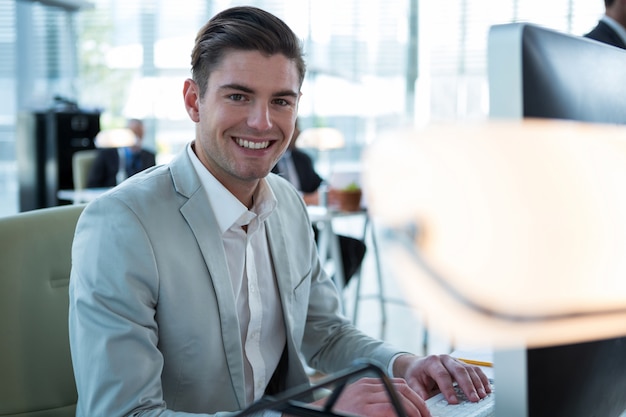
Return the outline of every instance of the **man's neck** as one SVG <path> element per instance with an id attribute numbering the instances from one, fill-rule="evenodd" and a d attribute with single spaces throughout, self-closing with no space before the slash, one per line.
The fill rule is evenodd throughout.
<path id="1" fill-rule="evenodd" d="M 621 10 L 621 6 L 619 5 L 617 0 L 616 0 L 613 6 L 607 9 L 606 10 L 605 14 L 619 24 L 626 30 L 626 10 Z"/>
<path id="2" fill-rule="evenodd" d="M 229 174 L 212 166 L 208 163 L 204 163 L 198 154 L 195 141 L 191 143 L 191 149 L 201 163 L 211 174 L 218 181 L 245 206 L 249 209 L 252 208 L 253 202 L 253 196 L 259 186 L 260 179 L 252 180 L 240 180 L 233 178 L 229 178 Z"/>

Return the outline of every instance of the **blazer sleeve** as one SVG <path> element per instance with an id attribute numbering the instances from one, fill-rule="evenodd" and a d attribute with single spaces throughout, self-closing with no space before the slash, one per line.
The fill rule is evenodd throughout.
<path id="1" fill-rule="evenodd" d="M 340 295 L 332 281 L 323 270 L 316 250 L 311 260 L 313 266 L 306 325 L 302 347 L 302 351 L 310 366 L 327 374 L 331 374 L 347 369 L 352 366 L 356 360 L 365 359 L 377 364 L 385 371 L 389 368 L 392 358 L 403 351 L 383 341 L 368 336 L 354 326 L 343 314 L 341 308 Z"/>
<path id="2" fill-rule="evenodd" d="M 292 187 L 280 186 L 279 181 L 287 182 L 277 177 L 273 188 L 278 199 L 282 227 L 286 241 L 285 247 L 289 255 L 287 259 L 292 261 L 291 265 L 293 304 L 286 305 L 292 325 L 293 336 L 296 344 L 310 366 L 325 373 L 330 374 L 344 370 L 352 366 L 357 359 L 367 359 L 376 363 L 386 370 L 393 356 L 402 351 L 380 340 L 375 339 L 358 330 L 342 312 L 341 297 L 331 278 L 327 275 L 321 264 L 312 232 L 311 224 L 304 204 Z"/>

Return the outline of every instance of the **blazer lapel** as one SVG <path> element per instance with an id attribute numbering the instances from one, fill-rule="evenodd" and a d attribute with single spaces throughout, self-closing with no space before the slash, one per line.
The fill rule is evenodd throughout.
<path id="1" fill-rule="evenodd" d="M 172 162 L 172 174 L 175 186 L 179 192 L 189 199 L 180 207 L 180 212 L 187 221 L 196 238 L 199 247 L 203 255 L 210 279 L 213 285 L 218 305 L 220 323 L 225 355 L 240 407 L 244 407 L 246 403 L 244 370 L 242 361 L 243 355 L 242 341 L 240 337 L 238 317 L 235 307 L 235 300 L 229 276 L 229 272 L 218 225 L 214 214 L 210 209 L 210 204 L 202 188 L 186 151 Z"/>
<path id="2" fill-rule="evenodd" d="M 300 344 L 295 341 L 294 337 L 296 326 L 302 326 L 302 323 L 296 323 L 294 317 L 293 313 L 295 309 L 304 307 L 296 305 L 294 290 L 297 283 L 294 282 L 295 274 L 291 266 L 288 248 L 284 236 L 285 230 L 282 224 L 280 216 L 275 211 L 266 221 L 266 227 L 272 260 L 274 266 L 282 307 L 285 326 L 287 355 L 288 361 L 283 383 L 285 387 L 293 386 L 297 386 L 308 381 L 304 368 L 300 360 Z"/>
<path id="3" fill-rule="evenodd" d="M 274 213 L 266 219 L 266 228 L 272 260 L 276 275 L 276 279 L 278 287 L 285 319 L 286 332 L 288 337 L 292 334 L 293 320 L 291 313 L 294 301 L 293 296 L 293 284 L 292 279 L 293 273 L 291 270 L 289 262 L 285 262 L 285 259 L 290 259 L 284 255 L 289 253 L 283 234 L 283 227 L 279 216 Z"/>

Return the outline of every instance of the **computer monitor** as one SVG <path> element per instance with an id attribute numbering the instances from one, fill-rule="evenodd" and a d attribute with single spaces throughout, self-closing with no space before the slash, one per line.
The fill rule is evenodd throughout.
<path id="1" fill-rule="evenodd" d="M 491 28 L 488 41 L 488 73 L 490 105 L 490 117 L 499 119 L 548 118 L 601 123 L 626 124 L 626 51 L 584 38 L 565 34 L 530 24 L 515 24 L 497 25 Z M 626 409 L 626 337 L 577 344 L 539 348 L 524 348 L 494 351 L 496 391 L 496 415 L 509 417 L 588 416 L 618 417 Z"/>
<path id="2" fill-rule="evenodd" d="M 490 118 L 517 118 L 528 117 L 549 118 L 601 123 L 626 124 L 626 51 L 589 39 L 565 34 L 530 24 L 519 24 L 494 25 L 490 30 L 488 42 L 488 73 L 490 108 Z"/>

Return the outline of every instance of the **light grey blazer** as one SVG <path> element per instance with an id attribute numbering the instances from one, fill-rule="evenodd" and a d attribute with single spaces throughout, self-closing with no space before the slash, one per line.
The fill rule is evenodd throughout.
<path id="1" fill-rule="evenodd" d="M 153 168 L 136 175 L 88 205 L 78 221 L 72 252 L 69 325 L 72 358 L 79 397 L 77 415 L 86 417 L 145 416 L 182 416 L 188 413 L 226 415 L 245 407 L 243 352 L 233 294 L 223 247 L 215 217 L 185 149 L 170 164 Z M 280 375 L 280 384 L 284 389 L 308 382 L 298 355 L 300 351 L 310 364 L 323 372 L 332 373 L 348 367 L 358 358 L 367 357 L 386 367 L 398 351 L 357 331 L 341 313 L 339 294 L 320 264 L 305 206 L 294 187 L 271 173 L 267 179 L 278 200 L 277 209 L 266 220 L 266 229 L 286 326 L 286 365 Z"/>

